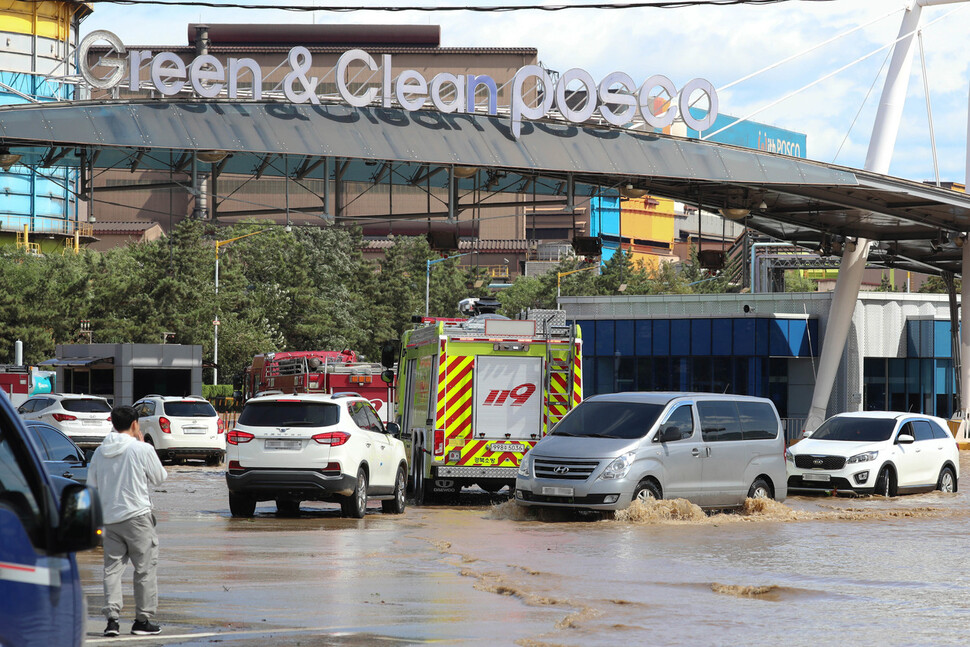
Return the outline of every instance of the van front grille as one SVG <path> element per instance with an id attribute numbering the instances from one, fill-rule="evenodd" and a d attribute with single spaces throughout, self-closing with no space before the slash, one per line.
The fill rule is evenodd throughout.
<path id="1" fill-rule="evenodd" d="M 536 478 L 583 481 L 588 479 L 598 465 L 599 461 L 560 459 L 550 459 L 535 457 L 533 461 L 533 467 Z"/>

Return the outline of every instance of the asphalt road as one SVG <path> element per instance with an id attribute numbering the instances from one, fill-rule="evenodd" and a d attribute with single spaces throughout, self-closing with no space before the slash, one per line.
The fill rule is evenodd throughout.
<path id="1" fill-rule="evenodd" d="M 335 505 L 305 503 L 298 518 L 277 517 L 273 502 L 261 503 L 254 519 L 232 519 L 222 470 L 189 464 L 169 468 L 170 479 L 154 493 L 160 540 L 160 636 L 101 638 L 101 550 L 80 555 L 89 609 L 88 644 L 193 645 L 354 645 L 469 644 L 541 646 L 617 644 L 700 645 L 869 643 L 876 629 L 885 644 L 966 644 L 965 628 L 970 618 L 970 567 L 959 557 L 970 512 L 970 496 L 934 493 L 900 498 L 836 499 L 798 497 L 733 514 L 708 516 L 683 502 L 662 502 L 614 520 L 527 514 L 510 502 L 465 494 L 462 507 L 408 508 L 404 515 L 383 515 L 377 501 L 363 520 L 341 519 Z M 129 631 L 133 613 L 129 567 L 122 632 Z M 970 453 L 963 454 L 962 471 L 970 470 Z"/>

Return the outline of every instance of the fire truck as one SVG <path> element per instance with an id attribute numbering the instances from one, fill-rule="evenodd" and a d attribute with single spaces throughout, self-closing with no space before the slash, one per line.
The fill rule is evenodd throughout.
<path id="1" fill-rule="evenodd" d="M 338 351 L 297 351 L 260 354 L 255 356 L 252 364 L 246 370 L 243 397 L 248 399 L 266 391 L 281 391 L 285 393 L 324 393 L 353 392 L 369 399 L 385 423 L 393 418 L 393 373 L 385 372 L 381 364 L 361 361 L 353 350 Z"/>
<path id="2" fill-rule="evenodd" d="M 10 400 L 14 407 L 17 407 L 33 395 L 48 393 L 52 392 L 56 376 L 56 372 L 43 370 L 33 367 L 14 365 L 0 365 L 0 387 Z"/>
<path id="3" fill-rule="evenodd" d="M 566 324 L 564 312 L 555 310 L 528 310 L 524 319 L 510 319 L 495 313 L 500 306 L 495 298 L 464 299 L 461 309 L 471 317 L 463 320 L 423 318 L 421 325 L 402 335 L 398 373 L 398 420 L 405 440 L 410 439 L 410 481 L 417 505 L 455 500 L 462 487 L 476 485 L 492 493 L 507 485 L 511 493 L 522 458 L 548 430 L 582 399 L 581 332 L 578 326 Z"/>

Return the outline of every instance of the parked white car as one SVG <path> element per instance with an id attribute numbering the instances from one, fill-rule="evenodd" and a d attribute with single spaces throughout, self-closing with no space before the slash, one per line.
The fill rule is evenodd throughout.
<path id="1" fill-rule="evenodd" d="M 384 513 L 404 513 L 407 463 L 397 423 L 382 423 L 372 403 L 357 394 L 273 394 L 249 399 L 235 426 L 227 435 L 227 483 L 232 516 L 252 517 L 257 501 L 275 500 L 279 514 L 297 514 L 302 500 L 339 501 L 343 516 L 363 518 L 368 499 L 380 499 Z"/>
<path id="2" fill-rule="evenodd" d="M 146 442 L 154 446 L 160 459 L 178 461 L 187 458 L 203 458 L 208 466 L 220 465 L 225 453 L 225 432 L 224 424 L 213 406 L 205 399 L 197 396 L 179 397 L 155 395 L 148 395 L 133 404 L 139 416 L 139 425 Z"/>
<path id="3" fill-rule="evenodd" d="M 110 414 L 111 407 L 106 399 L 98 396 L 79 394 L 64 394 L 54 393 L 31 397 L 18 407 L 18 411 L 24 420 L 37 420 L 45 422 L 60 430 L 82 449 L 95 448 L 100 445 L 104 438 L 112 429 Z"/>
<path id="4" fill-rule="evenodd" d="M 836 415 L 828 419 L 815 431 L 788 449 L 786 455 L 789 476 L 788 489 L 790 493 L 806 493 L 826 491 L 893 496 L 900 494 L 930 491 L 936 489 L 946 492 L 957 492 L 959 469 L 958 447 L 944 420 L 936 417 L 900 412 L 856 412 Z"/>

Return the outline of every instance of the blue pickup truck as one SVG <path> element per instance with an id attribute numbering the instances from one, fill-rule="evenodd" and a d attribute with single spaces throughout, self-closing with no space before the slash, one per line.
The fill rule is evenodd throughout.
<path id="1" fill-rule="evenodd" d="M 0 391 L 0 647 L 79 646 L 83 644 L 86 607 L 75 552 L 92 548 L 98 544 L 102 523 L 100 503 L 94 490 L 76 482 L 47 474 L 38 449 L 5 394 Z"/>

